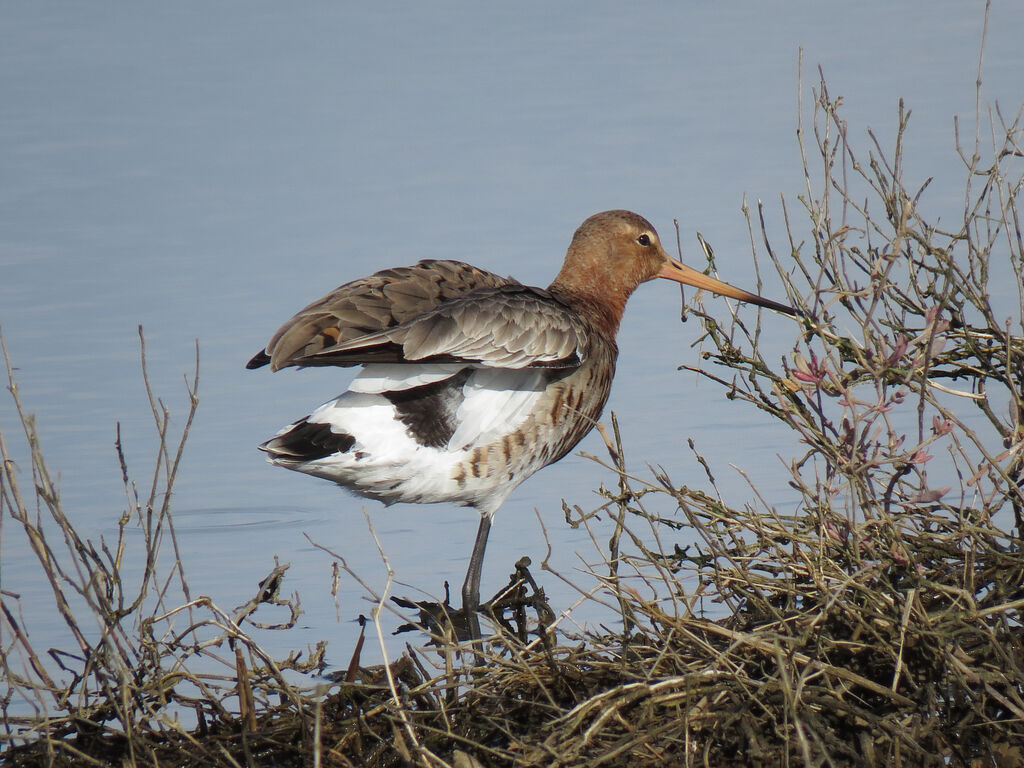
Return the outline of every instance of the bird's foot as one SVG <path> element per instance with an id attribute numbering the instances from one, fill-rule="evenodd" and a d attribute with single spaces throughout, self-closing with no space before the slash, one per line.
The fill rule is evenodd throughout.
<path id="1" fill-rule="evenodd" d="M 395 633 L 414 631 L 425 631 L 431 636 L 430 645 L 445 646 L 453 642 L 473 644 L 479 665 L 484 639 L 481 629 L 480 615 L 490 619 L 489 625 L 496 630 L 486 638 L 503 646 L 514 642 L 525 646 L 531 635 L 540 637 L 546 645 L 554 640 L 549 628 L 554 623 L 555 615 L 548 604 L 543 588 L 538 585 L 529 570 L 530 558 L 524 556 L 517 563 L 508 583 L 489 600 L 474 606 L 464 604 L 463 608 L 457 609 L 450 604 L 449 586 L 445 583 L 445 598 L 443 602 L 411 600 L 395 596 L 391 598 L 401 608 L 418 611 L 418 619 L 399 627 Z"/>

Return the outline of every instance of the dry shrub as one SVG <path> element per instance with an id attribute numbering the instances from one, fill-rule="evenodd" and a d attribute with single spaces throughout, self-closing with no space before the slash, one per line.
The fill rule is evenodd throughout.
<path id="1" fill-rule="evenodd" d="M 591 598 L 615 609 L 615 630 L 568 632 L 564 618 L 557 628 L 524 562 L 514 585 L 537 616 L 528 635 L 499 626 L 475 669 L 452 641 L 439 638 L 436 652 L 412 650 L 384 669 L 359 670 L 357 663 L 324 694 L 294 688 L 244 634 L 237 619 L 198 599 L 168 609 L 163 582 L 153 583 L 157 612 L 125 631 L 125 602 L 96 596 L 117 580 L 115 555 L 76 543 L 70 551 L 96 578 L 74 582 L 108 629 L 98 640 L 81 639 L 75 681 L 63 688 L 46 680 L 45 662 L 9 633 L 5 658 L 20 650 L 32 673 L 4 669 L 11 685 L 60 702 L 60 717 L 8 723 L 9 765 L 89 761 L 137 764 L 272 765 L 762 766 L 1018 765 L 1024 762 L 1021 523 L 1024 440 L 1024 252 L 1017 203 L 1022 186 L 1021 120 L 990 110 L 991 151 L 957 142 L 967 177 L 962 220 L 941 229 L 925 216 L 927 184 L 911 187 L 902 170 L 910 114 L 900 107 L 898 135 L 889 151 L 869 133 L 870 151 L 859 153 L 822 78 L 815 89 L 811 125 L 799 128 L 807 170 L 799 221 L 783 199 L 787 249 L 776 248 L 760 208 L 750 224 L 754 253 L 763 248 L 805 316 L 790 357 L 778 363 L 758 352 L 759 329 L 734 315 L 726 326 L 703 314 L 705 352 L 696 373 L 794 430 L 802 448 L 788 463 L 793 497 L 786 514 L 757 496 L 741 509 L 723 503 L 709 466 L 704 490 L 678 486 L 660 470 L 643 479 L 623 471 L 622 446 L 609 439 L 615 489 L 604 489 L 600 513 L 616 522 Z M 230 641 L 243 650 L 216 680 L 185 671 L 189 656 Z M 195 730 L 175 728 L 160 713 L 171 702 L 203 713 Z M 3 514 L 24 516 L 8 469 Z M 188 613 L 185 628 L 154 638 L 174 611 Z M 195 692 L 190 699 L 179 693 L 184 674 Z M 158 493 L 137 509 L 154 515 Z M 5 594 L 5 622 L 18 627 Z M 208 642 L 195 639 L 204 628 L 216 628 Z"/>
<path id="2" fill-rule="evenodd" d="M 274 628 L 289 629 L 299 614 L 298 599 L 282 600 L 278 593 L 287 564 L 274 567 L 251 600 L 229 612 L 218 607 L 208 595 L 192 595 L 179 555 L 170 502 L 180 460 L 198 403 L 198 349 L 195 372 L 186 385 L 190 404 L 179 439 L 171 440 L 169 411 L 150 386 L 145 359 L 145 344 L 140 327 L 143 374 L 157 432 L 157 452 L 153 471 L 142 491 L 130 473 L 118 430 L 116 445 L 127 501 L 113 542 L 83 538 L 66 512 L 43 455 L 33 416 L 23 410 L 7 349 L 0 337 L 10 393 L 19 417 L 31 467 L 32 494 L 21 491 L 21 471 L 0 430 L 0 515 L 20 528 L 33 552 L 72 647 L 42 651 L 34 646 L 21 613 L 21 596 L 6 590 L 0 592 L 3 686 L 0 697 L 6 765 L 49 765 L 181 762 L 180 753 L 200 765 L 209 753 L 201 737 L 224 730 L 236 732 L 239 720 L 255 726 L 255 712 L 304 712 L 313 689 L 298 690 L 285 674 L 322 668 L 323 644 L 306 655 L 298 652 L 283 660 L 274 660 L 246 633 L 246 626 L 263 627 L 253 616 L 262 603 L 289 606 L 291 619 Z M 219 760 L 223 750 L 212 747 Z"/>

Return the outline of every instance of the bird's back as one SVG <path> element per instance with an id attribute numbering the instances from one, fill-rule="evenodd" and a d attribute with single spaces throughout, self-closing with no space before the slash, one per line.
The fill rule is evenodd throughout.
<path id="1" fill-rule="evenodd" d="M 357 365 L 361 362 L 340 360 L 323 352 L 339 344 L 400 325 L 444 303 L 479 289 L 521 284 L 511 278 L 504 277 L 459 261 L 443 260 L 424 260 L 412 266 L 390 268 L 344 284 L 299 311 L 276 332 L 266 347 L 248 362 L 247 368 L 254 369 L 270 364 L 272 370 L 293 366 Z"/>

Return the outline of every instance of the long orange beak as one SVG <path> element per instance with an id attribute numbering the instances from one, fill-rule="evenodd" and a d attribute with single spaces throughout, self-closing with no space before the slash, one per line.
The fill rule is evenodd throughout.
<path id="1" fill-rule="evenodd" d="M 668 258 L 664 266 L 657 276 L 663 278 L 710 291 L 723 296 L 751 303 L 793 316 L 802 316 L 801 311 L 788 306 L 762 297 L 758 295 L 735 287 L 700 272 L 672 258 Z"/>

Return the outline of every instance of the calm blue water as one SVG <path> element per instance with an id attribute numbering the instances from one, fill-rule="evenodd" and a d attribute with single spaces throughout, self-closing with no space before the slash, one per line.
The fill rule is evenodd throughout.
<path id="1" fill-rule="evenodd" d="M 26 407 L 36 413 L 45 451 L 69 514 L 89 536 L 110 535 L 125 503 L 113 441 L 119 420 L 129 462 L 141 486 L 149 481 L 156 440 L 139 370 L 137 324 L 146 327 L 151 379 L 180 428 L 187 403 L 183 382 L 199 340 L 201 404 L 174 497 L 178 532 L 193 594 L 208 594 L 227 609 L 249 598 L 277 556 L 294 564 L 284 591 L 302 593 L 303 629 L 268 643 L 284 649 L 329 638 L 331 664 L 345 665 L 357 632 L 351 620 L 370 609 L 359 586 L 346 577 L 336 606 L 330 594 L 331 558 L 309 544 L 304 533 L 341 555 L 376 590 L 387 578 L 362 510 L 367 511 L 404 594 L 440 593 L 443 579 L 460 585 L 477 523 L 474 511 L 442 507 L 384 507 L 353 498 L 321 481 L 266 466 L 254 446 L 346 387 L 345 371 L 247 372 L 243 364 L 294 311 L 340 283 L 381 268 L 429 257 L 457 258 L 543 286 L 555 275 L 574 227 L 595 211 L 624 206 L 646 215 L 672 243 L 672 220 L 680 220 L 685 254 L 693 258 L 697 228 L 714 244 L 722 278 L 755 289 L 742 201 L 765 200 L 777 225 L 780 197 L 805 191 L 796 140 L 798 48 L 804 47 L 806 103 L 820 63 L 857 136 L 869 125 L 883 141 L 893 139 L 899 97 L 913 109 L 908 177 L 936 177 L 925 201 L 941 212 L 962 206 L 962 171 L 953 150 L 953 114 L 972 124 L 982 13 L 978 3 L 893 4 L 877 2 L 844 5 L 801 2 L 622 6 L 616 3 L 343 7 L 177 3 L 158 7 L 4 4 L 0 18 L 0 320 Z M 743 467 L 784 510 L 788 495 L 777 454 L 791 455 L 792 438 L 676 366 L 697 361 L 695 321 L 680 325 L 678 289 L 666 283 L 641 287 L 620 334 L 622 357 L 610 408 L 618 413 L 632 469 L 659 463 L 678 482 L 700 487 L 706 479 L 685 445 L 690 436 L 710 461 L 727 500 L 742 504 L 752 493 L 728 463 Z M 587 534 L 564 525 L 560 499 L 588 510 L 598 502 L 591 490 L 615 478 L 583 458 L 570 457 L 527 482 L 506 502 L 491 536 L 483 592 L 498 588 L 519 556 L 545 557 L 542 517 L 553 546 L 552 566 L 588 589 L 594 582 L 575 570 L 596 554 Z M 1013 113 L 1024 100 L 1024 4 L 995 3 L 985 56 L 983 99 Z M 22 594 L 24 615 L 41 647 L 58 636 L 51 605 L 15 526 L 4 522 L 2 587 Z M 773 355 L 783 355 L 797 335 L 792 321 L 764 317 Z M 557 608 L 571 604 L 573 591 L 551 577 L 544 581 Z M 11 442 L 18 432 L 9 400 L 1 399 L 0 423 Z M 764 264 L 764 295 L 784 298 Z M 580 448 L 605 456 L 595 434 Z M 611 528 L 602 521 L 594 535 L 606 542 Z M 23 486 L 32 485 L 21 446 Z"/>

